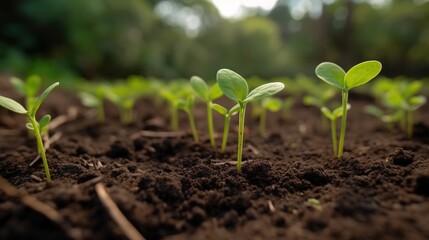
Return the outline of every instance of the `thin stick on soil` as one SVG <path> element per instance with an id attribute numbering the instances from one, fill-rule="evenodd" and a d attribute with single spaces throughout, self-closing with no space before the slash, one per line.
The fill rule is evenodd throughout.
<path id="1" fill-rule="evenodd" d="M 52 137 L 48 138 L 44 138 L 44 145 L 45 151 L 49 149 L 51 144 L 57 141 L 62 137 L 62 133 L 60 132 L 56 132 Z M 37 155 L 35 159 L 29 164 L 30 167 L 34 165 L 40 158 L 40 155 Z"/>
<path id="2" fill-rule="evenodd" d="M 127 219 L 122 213 L 112 199 L 111 199 L 102 183 L 99 183 L 95 186 L 97 194 L 99 197 L 101 202 L 115 222 L 117 223 L 127 237 L 132 240 L 143 240 L 145 239 L 137 230 Z"/>
<path id="3" fill-rule="evenodd" d="M 82 237 L 80 232 L 74 229 L 65 221 L 63 217 L 60 213 L 50 206 L 40 201 L 36 198 L 29 195 L 19 190 L 4 179 L 0 175 L 0 191 L 4 193 L 7 197 L 16 198 L 24 205 L 36 212 L 42 215 L 57 225 L 72 239 L 81 239 Z"/>

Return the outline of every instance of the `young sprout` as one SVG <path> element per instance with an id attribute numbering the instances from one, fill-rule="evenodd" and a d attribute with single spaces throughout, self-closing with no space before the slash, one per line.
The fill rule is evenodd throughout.
<path id="1" fill-rule="evenodd" d="M 105 121 L 104 104 L 104 100 L 106 96 L 107 87 L 105 85 L 99 84 L 87 84 L 84 88 L 79 94 L 80 99 L 81 97 L 82 104 L 86 106 L 91 108 L 95 108 L 97 111 L 97 121 L 101 123 Z"/>
<path id="2" fill-rule="evenodd" d="M 264 84 L 254 89 L 249 93 L 248 85 L 245 79 L 241 76 L 235 72 L 228 69 L 220 69 L 217 73 L 217 81 L 221 90 L 225 96 L 236 102 L 239 106 L 239 124 L 238 139 L 237 168 L 238 172 L 241 172 L 241 166 L 243 145 L 244 129 L 245 112 L 247 104 L 252 101 L 256 101 L 273 95 L 279 92 L 284 88 L 284 84 L 279 82 L 270 83 Z"/>
<path id="3" fill-rule="evenodd" d="M 381 109 L 374 105 L 366 105 L 364 109 L 365 112 L 375 117 L 380 119 L 383 122 L 387 124 L 389 129 L 392 129 L 394 123 L 399 122 L 404 118 L 404 112 L 401 110 L 397 110 L 392 113 L 388 114 L 386 113 Z"/>
<path id="4" fill-rule="evenodd" d="M 335 111 L 330 111 L 327 107 L 323 107 L 322 106 L 321 111 L 326 118 L 330 120 L 331 132 L 332 141 L 333 151 L 334 155 L 337 155 L 337 141 L 336 126 L 336 122 L 337 118 L 341 117 L 343 113 L 342 111 L 342 107 L 339 107 L 334 110 Z M 347 111 L 351 108 L 351 104 L 347 104 Z"/>
<path id="5" fill-rule="evenodd" d="M 177 100 L 176 104 L 178 109 L 181 109 L 186 112 L 188 116 L 189 122 L 195 143 L 199 143 L 199 138 L 198 133 L 196 128 L 193 114 L 194 102 L 194 96 L 190 95 L 185 99 L 187 100 L 179 99 Z"/>
<path id="6" fill-rule="evenodd" d="M 327 105 L 328 101 L 334 97 L 335 93 L 334 89 L 330 88 L 323 88 L 321 92 L 321 87 L 316 87 L 316 85 L 314 85 L 314 86 L 308 89 L 308 95 L 303 96 L 303 103 L 306 105 L 310 106 L 314 106 L 320 109 L 321 108 Z M 327 130 L 328 126 L 326 119 L 323 115 L 323 112 L 321 115 L 321 124 L 323 131 Z"/>
<path id="7" fill-rule="evenodd" d="M 179 126 L 179 118 L 177 102 L 178 100 L 185 96 L 188 96 L 190 91 L 188 87 L 184 87 L 187 85 L 185 83 L 181 82 L 173 82 L 172 84 L 167 87 L 163 86 L 165 87 L 160 91 L 160 96 L 167 101 L 168 105 L 169 105 L 170 117 L 170 128 L 173 130 L 178 130 Z"/>
<path id="8" fill-rule="evenodd" d="M 281 110 L 282 106 L 282 100 L 278 98 L 268 97 L 264 99 L 262 99 L 261 104 L 261 108 L 259 122 L 259 132 L 261 136 L 265 136 L 266 130 L 266 111 L 277 112 Z"/>
<path id="9" fill-rule="evenodd" d="M 210 142 L 212 147 L 216 147 L 216 145 L 214 135 L 213 119 L 212 114 L 212 110 L 211 106 L 214 100 L 222 96 L 222 92 L 218 85 L 219 84 L 214 84 L 213 86 L 209 87 L 204 80 L 197 76 L 193 76 L 190 81 L 191 81 L 191 85 L 193 89 L 196 93 L 206 104 L 207 114 L 207 118 L 209 133 Z"/>
<path id="10" fill-rule="evenodd" d="M 230 121 L 230 120 L 233 115 L 237 114 L 239 110 L 239 106 L 238 104 L 233 107 L 229 110 L 218 104 L 213 103 L 211 106 L 213 110 L 224 116 L 224 128 L 223 135 L 222 139 L 221 152 L 224 152 L 225 151 L 228 140 Z"/>
<path id="11" fill-rule="evenodd" d="M 17 102 L 12 99 L 6 97 L 0 96 L 0 106 L 17 113 L 26 115 L 29 122 L 26 126 L 30 130 L 34 131 L 36 138 L 38 153 L 41 155 L 45 171 L 45 174 L 48 182 L 52 181 L 51 180 L 49 168 L 44 146 L 42 139 L 42 133 L 46 130 L 51 118 L 49 115 L 46 115 L 41 118 L 40 121 L 37 121 L 36 116 L 38 110 L 41 105 L 46 98 L 53 89 L 59 85 L 57 81 L 49 87 L 36 99 L 32 105 L 31 109 L 27 109 Z"/>
<path id="12" fill-rule="evenodd" d="M 125 84 L 115 84 L 117 85 L 110 86 L 106 92 L 106 97 L 113 103 L 117 106 L 120 115 L 120 119 L 123 124 L 128 124 L 132 122 L 133 118 L 133 108 L 136 100 L 140 97 L 139 93 L 137 89 L 132 88 Z"/>
<path id="13" fill-rule="evenodd" d="M 338 153 L 338 157 L 341 158 L 343 154 L 346 127 L 347 111 L 348 98 L 348 94 L 351 89 L 364 84 L 371 80 L 378 75 L 381 70 L 382 66 L 380 62 L 376 61 L 368 61 L 357 64 L 353 67 L 346 73 L 342 68 L 337 65 L 333 63 L 327 62 L 322 63 L 317 66 L 315 72 L 318 77 L 329 84 L 334 86 L 338 88 L 342 91 L 342 112 L 341 129 L 339 143 Z"/>
<path id="14" fill-rule="evenodd" d="M 28 77 L 27 77 L 25 81 L 22 80 L 18 78 L 14 77 L 11 78 L 11 83 L 15 88 L 18 92 L 21 95 L 25 97 L 25 103 L 26 109 L 31 109 L 36 99 L 36 95 L 38 92 L 41 86 L 41 78 L 37 75 L 32 75 Z"/>
<path id="15" fill-rule="evenodd" d="M 413 113 L 419 108 L 425 104 L 427 100 L 425 96 L 421 95 L 415 96 L 422 88 L 422 82 L 416 81 L 410 83 L 402 82 L 399 86 L 388 91 L 384 97 L 384 104 L 388 107 L 397 110 L 401 111 L 403 114 L 403 118 L 401 119 L 402 125 L 405 125 L 406 132 L 408 137 L 413 137 L 413 130 L 414 120 Z"/>

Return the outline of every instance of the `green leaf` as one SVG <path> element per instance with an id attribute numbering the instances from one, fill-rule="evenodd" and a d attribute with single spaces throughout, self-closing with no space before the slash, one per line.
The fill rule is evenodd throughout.
<path id="1" fill-rule="evenodd" d="M 333 120 L 334 118 L 334 117 L 330 110 L 326 107 L 322 107 L 321 110 L 321 111 L 328 119 Z"/>
<path id="2" fill-rule="evenodd" d="M 211 108 L 220 114 L 224 116 L 228 113 L 228 110 L 222 106 L 218 104 L 214 103 L 212 105 L 211 103 Z"/>
<path id="3" fill-rule="evenodd" d="M 335 119 L 342 116 L 343 114 L 342 106 L 341 106 L 337 108 L 332 112 L 332 114 L 334 118 Z M 351 108 L 351 105 L 349 104 L 347 104 L 347 110 L 348 112 Z"/>
<path id="4" fill-rule="evenodd" d="M 343 90 L 346 90 L 345 85 L 344 78 L 346 74 L 344 70 L 339 66 L 333 63 L 329 62 L 323 62 L 317 66 L 315 72 L 318 77 L 329 84 L 334 86 Z"/>
<path id="5" fill-rule="evenodd" d="M 346 74 L 345 77 L 345 81 L 346 89 L 349 90 L 353 88 L 364 84 L 376 77 L 380 72 L 382 68 L 382 66 L 380 62 L 372 60 L 373 61 L 368 61 L 360 63 L 351 68 Z"/>
<path id="6" fill-rule="evenodd" d="M 268 83 L 260 86 L 252 90 L 248 95 L 244 102 L 247 102 L 259 100 L 273 95 L 277 93 L 283 89 L 284 88 L 284 84 L 279 82 L 276 82 L 272 83 Z"/>
<path id="7" fill-rule="evenodd" d="M 27 110 L 20 104 L 14 100 L 6 97 L 0 96 L 0 106 L 1 106 L 11 111 L 21 114 L 26 114 L 27 112 Z"/>
<path id="8" fill-rule="evenodd" d="M 316 106 L 321 108 L 323 104 L 321 100 L 315 97 L 311 96 L 305 96 L 303 99 L 303 103 L 306 105 L 312 106 Z"/>
<path id="9" fill-rule="evenodd" d="M 384 122 L 388 123 L 392 123 L 400 121 L 403 117 L 404 115 L 404 111 L 400 110 L 395 112 L 394 113 L 385 115 L 381 117 L 381 120 Z"/>
<path id="10" fill-rule="evenodd" d="M 414 111 L 416 110 L 425 104 L 427 100 L 425 96 L 416 96 L 411 98 L 410 97 L 409 103 L 411 110 Z"/>
<path id="11" fill-rule="evenodd" d="M 209 99 L 209 89 L 205 81 L 199 77 L 197 76 L 193 76 L 190 81 L 193 89 L 199 97 L 206 101 L 210 100 Z"/>
<path id="12" fill-rule="evenodd" d="M 422 88 L 423 86 L 422 82 L 418 81 L 416 81 L 409 83 L 405 83 L 406 85 L 405 89 L 402 91 L 402 95 L 403 95 L 405 99 L 408 99 L 412 97 L 418 93 Z"/>
<path id="13" fill-rule="evenodd" d="M 59 85 L 59 82 L 56 82 L 47 88 L 37 99 L 34 104 L 32 110 L 31 108 L 30 114 L 31 116 L 35 116 L 36 113 L 39 108 L 43 102 L 52 90 Z"/>
<path id="14" fill-rule="evenodd" d="M 100 103 L 99 99 L 95 96 L 89 93 L 85 92 L 81 92 L 78 94 L 81 99 L 83 105 L 87 106 L 88 107 L 95 107 L 99 105 Z"/>
<path id="15" fill-rule="evenodd" d="M 187 107 L 186 101 L 182 99 L 178 99 L 174 101 L 174 105 L 175 107 L 176 108 L 186 111 L 188 110 Z"/>
<path id="16" fill-rule="evenodd" d="M 213 100 L 217 99 L 223 95 L 223 93 L 218 84 L 216 83 L 210 88 L 209 93 L 209 100 L 213 101 Z"/>
<path id="17" fill-rule="evenodd" d="M 44 128 L 47 127 L 51 120 L 51 116 L 49 115 L 45 115 L 40 119 L 39 123 L 39 127 L 40 129 L 38 130 L 43 131 Z"/>
<path id="18" fill-rule="evenodd" d="M 38 92 L 42 82 L 40 76 L 36 75 L 31 75 L 26 79 L 25 86 L 25 93 L 27 97 L 34 97 L 37 93 Z"/>
<path id="19" fill-rule="evenodd" d="M 234 101 L 239 102 L 243 102 L 246 98 L 248 95 L 248 85 L 244 78 L 235 72 L 231 70 L 227 69 L 220 69 L 217 73 L 217 81 L 218 83 L 220 88 L 225 95 L 227 97 Z"/>
<path id="20" fill-rule="evenodd" d="M 231 108 L 228 112 L 228 115 L 232 116 L 238 113 L 240 109 L 240 105 L 238 104 L 237 104 Z"/>
<path id="21" fill-rule="evenodd" d="M 282 105 L 282 101 L 280 99 L 276 98 L 264 98 L 262 102 L 262 106 L 272 112 L 277 112 L 281 109 Z"/>
<path id="22" fill-rule="evenodd" d="M 34 131 L 34 127 L 33 127 L 32 123 L 26 123 L 26 128 L 30 130 Z"/>
<path id="23" fill-rule="evenodd" d="M 24 96 L 26 95 L 25 90 L 25 85 L 24 81 L 18 78 L 14 77 L 13 76 L 10 80 L 11 83 L 18 92 L 20 95 Z"/>
<path id="24" fill-rule="evenodd" d="M 382 118 L 384 116 L 384 112 L 379 108 L 373 105 L 367 105 L 369 106 L 365 106 L 364 111 L 369 114 L 378 118 Z"/>

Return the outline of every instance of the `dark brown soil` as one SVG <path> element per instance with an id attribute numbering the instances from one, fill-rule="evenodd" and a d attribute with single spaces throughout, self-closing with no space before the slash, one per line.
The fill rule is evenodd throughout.
<path id="1" fill-rule="evenodd" d="M 119 123 L 116 110 L 108 104 L 108 122 L 100 124 L 90 117 L 92 111 L 82 107 L 73 94 L 57 91 L 50 96 L 40 111 L 51 113 L 54 117 L 65 113 L 70 106 L 78 107 L 78 118 L 52 131 L 50 135 L 61 132 L 63 136 L 47 151 L 53 182 L 49 183 L 37 180 L 45 178 L 41 161 L 29 168 L 30 163 L 37 154 L 34 141 L 23 127 L 26 119 L 0 108 L 0 175 L 17 187 L 57 210 L 64 218 L 84 239 L 126 239 L 121 230 L 112 220 L 101 203 L 90 180 L 102 175 L 109 194 L 125 215 L 146 239 L 429 239 L 429 122 L 428 105 L 420 111 L 419 121 L 415 126 L 415 138 L 409 139 L 397 130 L 389 131 L 379 121 L 364 113 L 361 108 L 371 100 L 358 95 L 350 95 L 352 107 L 349 114 L 344 159 L 338 160 L 332 153 L 329 133 L 320 129 L 320 114 L 317 109 L 298 105 L 294 107 L 292 117 L 284 121 L 278 114 L 269 114 L 268 135 L 261 138 L 257 132 L 257 121 L 247 116 L 242 173 L 237 173 L 235 166 L 227 163 L 236 159 L 236 127 L 237 119 L 233 119 L 229 148 L 223 153 L 210 147 L 205 129 L 205 109 L 200 105 L 196 112 L 197 123 L 203 143 L 194 145 L 190 134 L 175 138 L 141 137 L 134 135 L 142 130 L 168 131 L 168 120 L 162 107 L 146 99 L 139 102 L 136 108 L 135 122 L 127 127 Z M 66 233 L 60 227 L 15 199 L 0 192 L 0 239 L 67 239 Z M 221 133 L 222 118 L 216 116 L 217 133 Z M 186 115 L 181 115 L 181 126 L 187 129 Z M 220 144 L 220 134 L 216 143 Z"/>

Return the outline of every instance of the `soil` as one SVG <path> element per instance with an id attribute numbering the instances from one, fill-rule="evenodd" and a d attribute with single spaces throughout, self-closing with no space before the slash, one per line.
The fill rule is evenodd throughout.
<path id="1" fill-rule="evenodd" d="M 158 132 L 169 131 L 166 108 L 148 99 L 141 100 L 137 104 L 133 123 L 127 126 L 120 125 L 115 107 L 106 102 L 108 120 L 102 124 L 96 122 L 93 111 L 82 106 L 74 94 L 55 90 L 40 109 L 42 113 L 49 112 L 53 117 L 65 114 L 70 107 L 78 108 L 78 117 L 52 130 L 50 134 L 61 133 L 62 137 L 51 145 L 47 151 L 53 182 L 43 182 L 44 171 L 40 161 L 29 167 L 37 153 L 34 140 L 24 128 L 25 118 L 0 108 L 0 175 L 22 191 L 55 209 L 78 234 L 78 239 L 127 239 L 102 205 L 91 181 L 100 176 L 110 196 L 127 218 L 146 239 L 429 239 L 429 106 L 420 110 L 414 138 L 407 138 L 399 129 L 390 130 L 378 120 L 364 113 L 362 108 L 373 100 L 365 96 L 351 94 L 350 101 L 353 106 L 349 113 L 344 158 L 338 160 L 332 153 L 329 131 L 321 130 L 319 109 L 296 104 L 289 118 L 284 120 L 279 114 L 269 114 L 266 137 L 258 134 L 258 121 L 251 118 L 250 108 L 247 113 L 242 173 L 238 173 L 232 162 L 236 160 L 237 118 L 233 119 L 228 149 L 223 153 L 210 147 L 206 131 L 204 104 L 198 105 L 195 115 L 202 143 L 194 144 L 188 129 L 186 115 L 181 114 L 180 124 L 187 134 L 176 137 L 150 137 L 138 135 L 143 130 Z M 0 191 L 0 239 L 69 239 L 62 227 L 50 221 L 43 215 L 29 208 L 19 200 Z M 217 144 L 220 145 L 223 119 L 215 113 Z M 17 97 L 6 83 L 2 83 L 2 92 Z"/>

